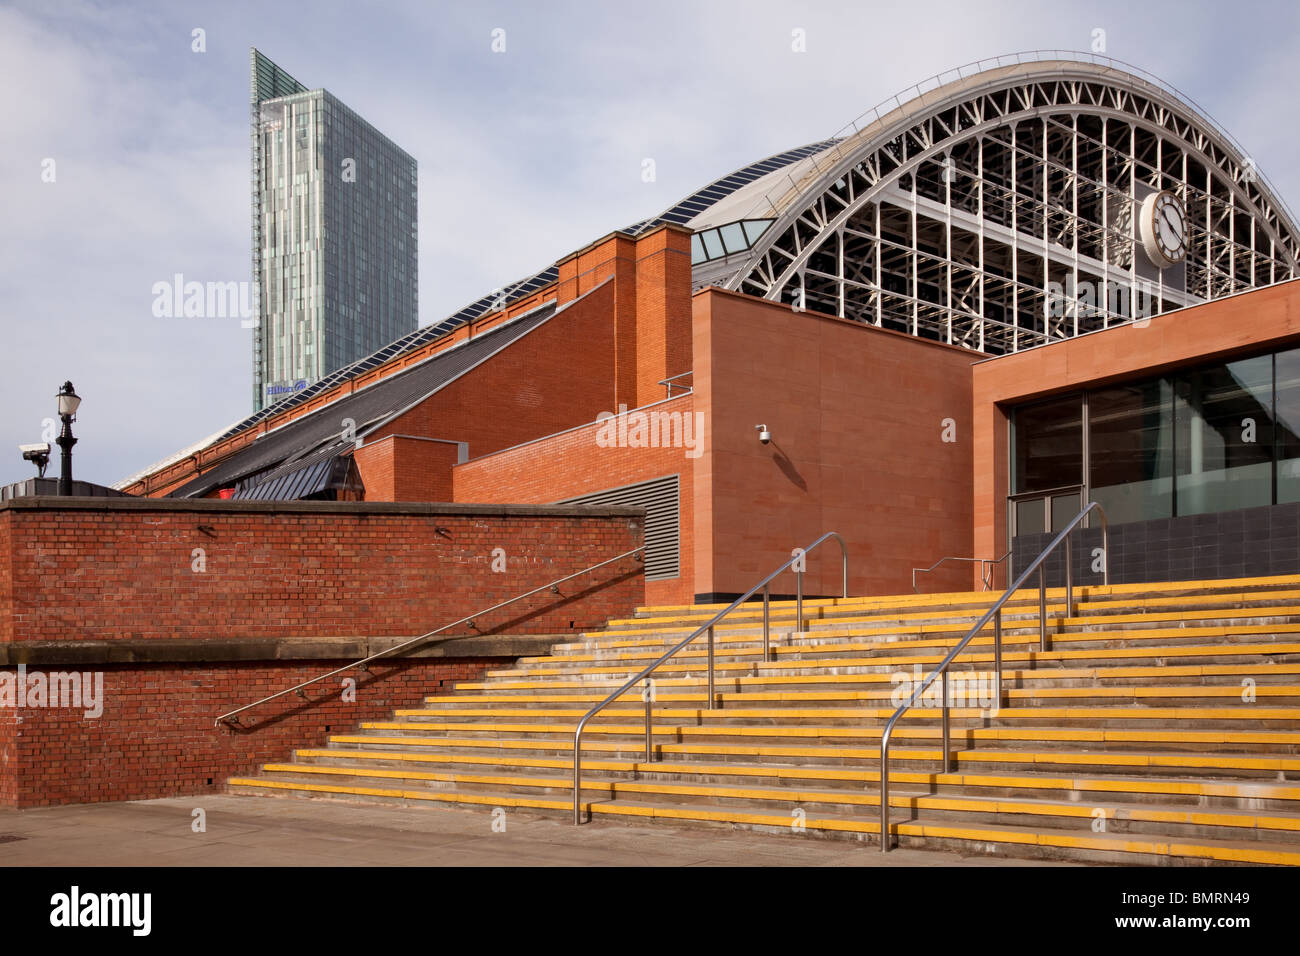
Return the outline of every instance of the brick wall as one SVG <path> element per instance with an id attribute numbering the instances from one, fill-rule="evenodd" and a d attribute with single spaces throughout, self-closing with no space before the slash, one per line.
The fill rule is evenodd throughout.
<path id="1" fill-rule="evenodd" d="M 638 546 L 642 519 L 629 513 L 583 514 L 583 509 L 477 509 L 452 506 L 321 503 L 170 502 L 126 499 L 44 499 L 21 499 L 0 505 L 10 542 L 1 561 L 11 564 L 13 596 L 1 633 L 6 641 L 96 641 L 121 639 L 416 635 Z M 516 633 L 556 633 L 598 626 L 644 601 L 640 564 L 630 558 L 574 582 L 558 597 L 543 593 L 477 622 L 481 630 L 509 629 Z M 506 572 L 491 571 L 495 548 L 505 551 Z M 202 549 L 203 572 L 196 571 L 195 549 Z"/>
<path id="2" fill-rule="evenodd" d="M 232 732 L 213 727 L 215 717 L 350 662 L 341 661 L 102 665 L 75 668 L 81 672 L 103 674 L 102 714 L 94 718 L 72 707 L 0 707 L 0 806 L 17 807 L 140 799 L 219 792 L 229 777 L 255 772 L 263 763 L 287 759 L 295 748 L 325 745 L 328 735 L 356 730 L 360 721 L 388 718 L 396 707 L 418 707 L 426 695 L 449 691 L 455 682 L 476 679 L 490 666 L 503 666 L 500 659 L 421 659 L 373 663 L 368 674 L 351 673 L 356 679 L 356 702 L 343 702 L 340 676 L 310 689 L 308 702 L 291 695 L 252 711 L 245 728 Z M 16 674 L 16 668 L 0 668 L 0 673 Z"/>
<path id="3" fill-rule="evenodd" d="M 389 435 L 423 436 L 467 442 L 469 457 L 476 457 L 589 421 L 614 404 L 613 363 L 615 343 L 610 314 L 613 308 L 615 287 L 611 282 L 573 304 L 490 360 L 469 371 L 367 438 L 368 443 Z"/>
<path id="4" fill-rule="evenodd" d="M 13 598 L 10 541 L 11 512 L 0 510 L 0 642 L 12 641 L 13 615 Z"/>
<path id="5" fill-rule="evenodd" d="M 254 426 L 144 477 L 124 490 L 131 494 L 161 496 L 208 470 L 270 430 L 300 418 L 340 398 L 533 309 L 554 298 L 564 311 L 519 343 L 421 405 L 423 417 L 403 418 L 401 427 L 386 428 L 384 434 L 402 433 L 472 442 L 471 455 L 479 455 L 548 434 L 593 418 L 596 411 L 623 402 L 634 406 L 655 399 L 662 393 L 655 381 L 690 368 L 689 311 L 689 230 L 667 224 L 637 238 L 615 232 L 559 261 L 559 281 L 500 310 L 458 328 L 428 344 L 363 373 L 295 407 L 273 415 Z"/>
<path id="6" fill-rule="evenodd" d="M 406 501 L 449 502 L 453 500 L 451 469 L 459 461 L 461 443 L 400 435 L 390 435 L 368 443 L 353 453 L 364 488 L 366 501 Z"/>
<path id="7" fill-rule="evenodd" d="M 639 448 L 602 446 L 596 440 L 601 425 L 592 423 L 459 465 L 452 471 L 456 502 L 500 502 L 547 503 L 675 474 L 680 475 L 681 574 L 677 579 L 646 582 L 646 601 L 654 604 L 691 602 L 694 592 L 694 505 L 692 493 L 692 473 L 698 458 L 689 457 L 684 447 Z M 695 410 L 692 396 L 688 394 L 650 406 L 647 411 L 688 416 Z M 707 431 L 702 440 L 707 444 Z"/>
<path id="8" fill-rule="evenodd" d="M 26 674 L 102 673 L 102 713 L 92 718 L 82 707 L 22 706 L 12 696 L 19 667 L 0 668 L 0 805 L 17 807 L 214 792 L 232 775 L 246 773 L 368 719 L 382 718 L 514 657 L 422 657 L 378 661 L 357 678 L 356 702 L 342 701 L 340 677 L 311 690 L 307 702 L 291 696 L 257 709 L 255 723 L 231 733 L 213 727 L 214 717 L 356 659 L 288 660 L 307 639 L 413 636 L 636 547 L 641 541 L 641 516 L 630 510 L 409 504 L 284 503 L 30 498 L 0 504 L 0 634 L 9 647 L 60 660 L 109 645 L 108 663 L 31 665 Z M 601 627 L 610 616 L 626 616 L 645 599 L 642 565 L 631 557 L 548 591 L 447 633 L 553 634 Z M 493 654 L 508 655 L 508 640 L 468 637 L 465 642 Z M 505 551 L 506 572 L 492 571 L 492 548 Z M 206 571 L 194 571 L 195 548 L 202 548 Z M 152 642 L 147 660 L 133 656 Z M 171 645 L 175 656 L 157 662 Z"/>
<path id="9" fill-rule="evenodd" d="M 697 591 L 737 595 L 790 558 L 792 548 L 806 545 L 828 530 L 843 534 L 850 549 L 850 593 L 887 594 L 911 592 L 911 568 L 929 566 L 944 555 L 971 556 L 971 365 L 978 357 L 967 351 L 832 317 L 793 311 L 790 306 L 711 288 L 694 297 L 694 400 L 709 420 L 708 452 L 695 469 Z M 840 589 L 840 558 L 832 540 L 808 560 L 807 592 L 832 595 Z M 968 569 L 929 574 L 926 591 L 969 589 Z M 754 428 L 767 423 L 773 440 L 762 446 Z M 788 594 L 794 585 L 777 581 L 774 588 Z"/>
<path id="10" fill-rule="evenodd" d="M 637 400 L 634 404 L 645 405 L 663 398 L 666 391 L 659 381 L 691 370 L 691 298 L 690 233 L 673 228 L 654 232 L 638 242 L 636 263 L 637 357 L 638 377 Z M 676 383 L 689 386 L 689 378 Z"/>

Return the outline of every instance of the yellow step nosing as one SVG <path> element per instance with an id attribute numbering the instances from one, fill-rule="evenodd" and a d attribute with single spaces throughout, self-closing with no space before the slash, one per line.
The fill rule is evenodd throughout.
<path id="1" fill-rule="evenodd" d="M 1095 817 L 1099 808 L 1107 819 L 1260 829 L 1300 830 L 1300 815 L 1288 817 L 1193 809 L 1168 810 L 1138 805 L 1094 808 L 1086 805 L 1059 801 L 1031 801 L 990 797 L 902 793 L 891 796 L 891 808 L 1073 817 Z M 814 790 L 693 783 L 676 783 L 657 780 L 603 779 L 584 780 L 583 791 L 594 790 L 611 795 L 648 793 L 741 800 L 780 801 L 813 804 L 823 803 L 879 807 L 879 793 L 845 788 Z M 419 780 L 480 785 L 499 785 L 572 790 L 572 780 L 564 776 L 546 777 L 321 765 L 265 764 L 262 769 L 268 773 L 300 773 L 305 775 L 370 777 Z M 587 770 L 604 769 L 591 762 Z"/>
<path id="2" fill-rule="evenodd" d="M 1127 777 L 1057 777 L 1038 774 L 1028 776 L 971 772 L 948 773 L 900 770 L 891 772 L 891 779 L 899 783 L 933 784 L 937 782 L 986 787 L 1076 790 L 1087 792 L 1131 792 L 1213 796 L 1244 799 L 1300 799 L 1300 787 L 1252 780 L 1247 781 L 1146 779 Z M 800 767 L 730 763 L 718 764 L 629 761 L 594 761 L 605 769 L 662 770 L 666 764 L 691 773 L 731 773 L 755 776 L 777 776 L 783 772 L 815 773 L 820 778 L 861 779 L 865 784 L 879 780 L 878 770 L 812 765 Z M 662 754 L 716 753 L 747 756 L 813 756 L 874 757 L 877 749 L 809 747 L 797 748 L 785 747 L 767 748 L 739 745 L 716 746 L 666 743 L 657 746 Z M 368 759 L 424 761 L 431 757 L 450 762 L 479 755 L 405 753 L 398 751 L 359 751 Z M 494 743 L 502 749 L 527 749 L 538 741 L 459 739 L 438 739 L 437 744 L 491 749 Z M 511 765 L 550 761 L 571 767 L 571 758 L 492 758 Z M 584 741 L 584 750 L 627 750 L 636 748 L 614 742 Z M 342 742 L 403 742 L 405 738 L 379 738 L 364 736 L 339 737 Z M 325 750 L 307 752 L 314 756 L 342 756 L 348 752 Z M 584 760 L 584 766 L 593 765 L 593 760 Z"/>
<path id="3" fill-rule="evenodd" d="M 1147 855 L 1207 857 L 1229 861 L 1300 864 L 1300 851 L 1215 845 L 1187 840 L 1171 841 L 1125 836 L 1095 836 L 928 823 L 916 824 L 902 822 L 892 829 L 900 835 L 954 839 L 991 843 L 1009 843 L 1132 852 Z M 562 810 L 567 810 L 572 801 L 509 797 L 504 795 L 441 791 L 399 790 L 233 778 L 230 786 L 383 797 L 440 802 Z M 747 812 L 739 810 L 674 807 L 670 805 L 628 805 L 594 802 L 583 808 L 592 813 L 727 822 L 788 828 L 791 818 L 777 814 Z M 869 820 L 809 817 L 803 822 L 805 828 L 870 833 L 879 833 L 879 825 Z"/>

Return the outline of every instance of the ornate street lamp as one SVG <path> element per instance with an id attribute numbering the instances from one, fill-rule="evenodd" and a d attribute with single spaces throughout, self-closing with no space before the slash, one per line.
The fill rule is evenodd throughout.
<path id="1" fill-rule="evenodd" d="M 75 392 L 71 381 L 66 381 L 57 395 L 58 413 L 62 421 L 62 430 L 56 441 L 61 449 L 61 471 L 59 483 L 59 496 L 72 496 L 72 467 L 71 462 L 72 448 L 77 442 L 71 431 L 71 423 L 75 418 L 75 414 L 81 401 Z"/>

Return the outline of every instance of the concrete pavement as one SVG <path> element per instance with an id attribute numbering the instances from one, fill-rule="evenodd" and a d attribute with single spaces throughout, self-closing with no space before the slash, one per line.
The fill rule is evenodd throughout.
<path id="1" fill-rule="evenodd" d="M 211 794 L 194 797 L 0 811 L 0 866 L 458 866 L 900 866 L 904 867 L 1061 865 L 899 848 L 884 856 L 874 847 L 847 840 L 829 840 L 809 835 L 769 835 L 729 829 L 626 824 L 598 821 L 576 828 L 564 819 L 516 810 L 408 807 L 302 799 Z M 204 833 L 193 828 L 202 818 Z"/>

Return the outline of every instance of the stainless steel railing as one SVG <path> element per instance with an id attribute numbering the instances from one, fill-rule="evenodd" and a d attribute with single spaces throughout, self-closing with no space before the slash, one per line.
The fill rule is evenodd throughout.
<path id="1" fill-rule="evenodd" d="M 971 558 L 952 556 L 946 556 L 941 558 L 928 568 L 912 568 L 912 584 L 914 593 L 918 593 L 917 578 L 917 573 L 931 573 L 948 561 L 980 563 L 981 567 L 981 579 L 984 591 L 992 590 L 993 578 L 993 568 L 1007 559 L 1011 553 L 1010 549 L 997 559 L 983 558 Z"/>
<path id="2" fill-rule="evenodd" d="M 683 389 L 683 394 L 693 390 L 693 385 L 678 384 L 677 380 L 684 378 L 693 376 L 693 369 L 661 380 L 657 384 L 665 386 L 667 393 L 667 398 L 673 398 L 673 388 L 676 387 Z"/>
<path id="3" fill-rule="evenodd" d="M 770 583 L 793 566 L 797 566 L 796 630 L 803 630 L 803 575 L 806 569 L 802 560 L 825 541 L 833 537 L 840 544 L 842 561 L 842 597 L 848 598 L 848 548 L 841 535 L 828 531 L 807 547 L 796 551 L 789 560 L 698 628 L 592 708 L 583 716 L 575 730 L 573 752 L 573 804 L 575 825 L 581 824 L 581 754 L 582 736 L 588 722 L 606 706 L 623 695 L 702 634 L 708 634 L 707 673 L 707 706 L 710 710 L 715 708 L 714 651 L 714 628 L 725 617 L 762 589 L 763 595 L 763 660 L 769 658 L 770 604 Z M 648 681 L 643 696 L 645 707 L 645 742 L 647 763 L 652 760 L 652 718 L 653 686 Z"/>
<path id="4" fill-rule="evenodd" d="M 223 723 L 239 726 L 238 715 L 268 702 L 293 693 L 300 693 L 308 686 L 354 668 L 364 667 L 374 660 L 394 654 L 459 625 L 466 624 L 473 626 L 476 619 L 538 593 L 549 590 L 558 594 L 559 585 L 644 551 L 645 546 L 641 546 L 523 593 L 382 651 L 319 676 L 215 718 L 214 725 L 219 726 Z"/>
<path id="5" fill-rule="evenodd" d="M 889 851 L 889 745 L 894 726 L 936 679 L 942 677 L 942 772 L 947 773 L 951 771 L 949 666 L 957 656 L 992 619 L 994 626 L 995 691 L 999 707 L 1002 696 L 1002 608 L 1034 572 L 1038 571 L 1040 650 L 1047 651 L 1045 560 L 1060 544 L 1065 543 L 1065 576 L 1066 618 L 1074 615 L 1072 559 L 1069 541 L 1073 531 L 1095 510 L 1101 519 L 1103 541 L 1102 548 L 1102 563 L 1103 581 L 1108 586 L 1110 562 L 1108 525 L 1104 510 L 1098 502 L 1092 502 L 1075 516 L 1025 569 L 1003 594 L 889 719 L 882 734 L 880 765 L 880 833 L 883 853 Z"/>

